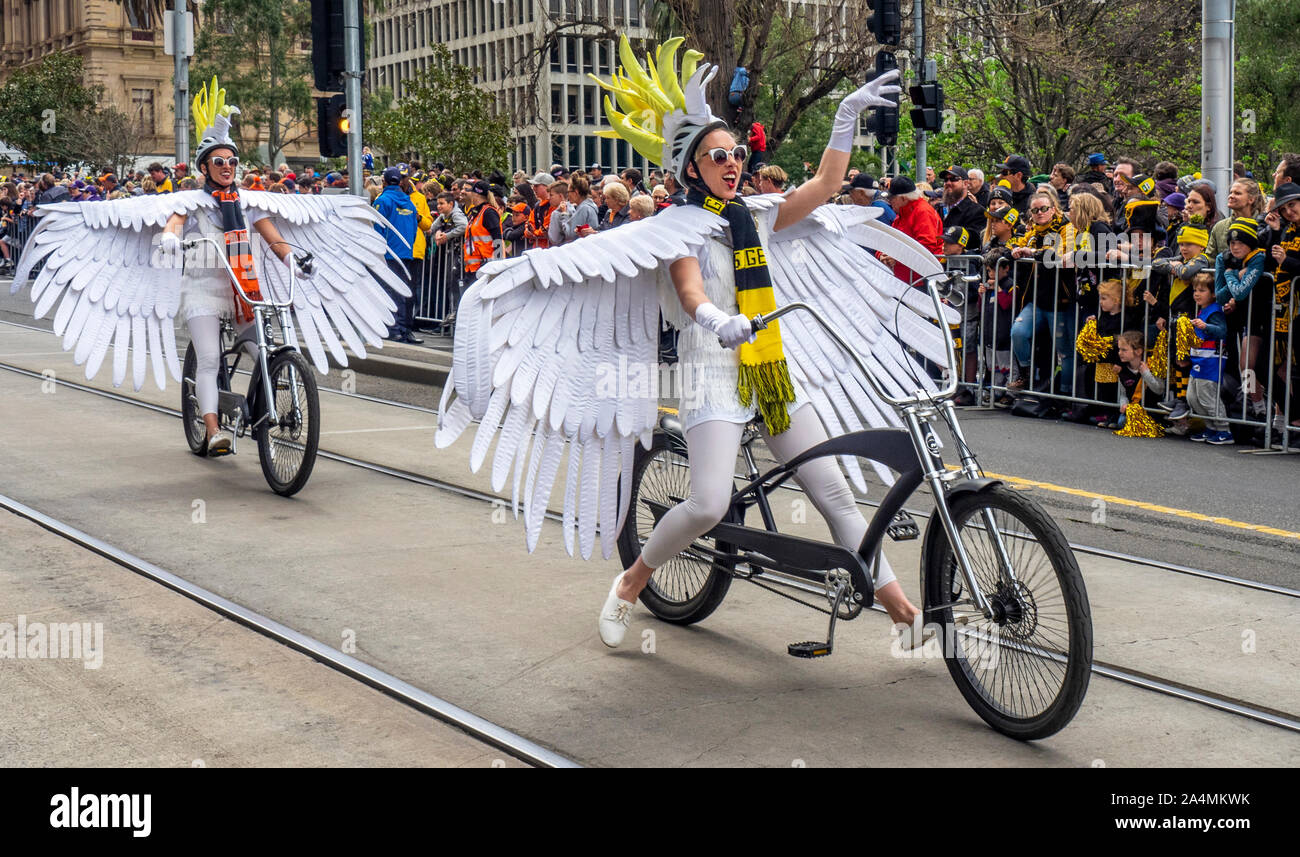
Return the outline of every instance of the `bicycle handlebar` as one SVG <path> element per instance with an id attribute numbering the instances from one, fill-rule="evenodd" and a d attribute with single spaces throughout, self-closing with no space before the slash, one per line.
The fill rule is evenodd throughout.
<path id="1" fill-rule="evenodd" d="M 944 333 L 943 338 L 949 371 L 949 377 L 945 386 L 934 394 L 918 391 L 915 395 L 901 398 L 895 397 L 887 393 L 873 373 L 869 371 L 861 359 L 833 327 L 814 308 L 803 302 L 793 302 L 770 313 L 756 315 L 750 320 L 754 330 L 761 330 L 780 317 L 797 309 L 805 310 L 814 318 L 828 335 L 847 353 L 867 379 L 878 397 L 896 407 L 903 407 L 951 397 L 957 390 L 959 374 L 953 341 L 946 329 L 939 283 L 943 282 L 945 294 L 950 294 L 959 285 L 978 281 L 980 277 L 964 275 L 959 271 L 946 271 L 923 278 L 935 309 L 935 317 Z"/>
<path id="2" fill-rule="evenodd" d="M 273 307 L 279 309 L 291 308 L 296 295 L 297 273 L 293 265 L 289 265 L 290 273 L 290 290 L 288 300 L 283 302 L 271 300 L 256 301 L 249 298 L 239 286 L 239 282 L 224 252 L 219 252 L 218 256 L 236 288 L 234 290 L 241 300 L 253 307 Z M 214 238 L 204 236 L 199 238 L 183 239 L 181 245 L 184 250 L 190 250 L 202 243 L 209 243 L 219 251 L 225 250 Z M 304 271 L 309 271 L 313 257 L 312 253 L 308 252 L 303 255 L 294 255 L 294 259 Z"/>

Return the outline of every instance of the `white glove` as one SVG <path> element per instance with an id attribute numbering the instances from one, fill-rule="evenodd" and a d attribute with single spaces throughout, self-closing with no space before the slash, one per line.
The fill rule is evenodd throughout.
<path id="1" fill-rule="evenodd" d="M 740 314 L 729 316 L 711 302 L 704 302 L 698 306 L 695 312 L 695 322 L 717 335 L 724 347 L 733 349 L 746 342 L 751 342 L 756 338 L 749 319 Z"/>
<path id="2" fill-rule="evenodd" d="M 175 234 L 169 231 L 165 231 L 159 234 L 158 245 L 161 250 L 168 253 L 178 253 L 181 249 L 181 239 Z"/>
<path id="3" fill-rule="evenodd" d="M 837 110 L 830 139 L 827 148 L 843 152 L 851 152 L 854 138 L 857 133 L 858 116 L 864 110 L 870 107 L 889 107 L 896 106 L 898 102 L 896 98 L 891 100 L 887 95 L 896 95 L 901 92 L 900 86 L 892 83 L 899 79 L 900 73 L 897 68 L 878 77 L 843 99 Z"/>

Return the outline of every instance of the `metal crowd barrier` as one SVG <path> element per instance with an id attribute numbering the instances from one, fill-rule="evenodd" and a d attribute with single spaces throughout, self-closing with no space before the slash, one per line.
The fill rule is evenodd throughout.
<path id="1" fill-rule="evenodd" d="M 1057 407 L 1088 406 L 1123 412 L 1118 399 L 1104 396 L 1110 382 L 1097 382 L 1095 369 L 1076 354 L 1076 339 L 1091 312 L 1080 307 L 1074 284 L 1086 278 L 1095 294 L 1096 285 L 1108 279 L 1121 280 L 1120 330 L 1133 327 L 1142 333 L 1148 363 L 1159 331 L 1155 309 L 1143 299 L 1152 266 L 1114 263 L 1085 268 L 1000 258 L 994 270 L 985 265 L 981 255 L 948 256 L 945 267 L 982 272 L 986 292 L 968 294 L 961 324 L 955 327 L 962 387 L 970 391 L 975 405 L 990 407 L 1003 396 L 1031 397 Z M 1217 390 L 1230 426 L 1252 427 L 1263 431 L 1263 454 L 1279 439 L 1282 453 L 1300 451 L 1300 428 L 1290 424 L 1300 417 L 1300 376 L 1295 351 L 1295 330 L 1300 321 L 1295 288 L 1279 300 L 1272 276 L 1264 276 L 1235 319 L 1229 314 L 1229 331 L 1222 341 L 1223 358 Z M 1045 278 L 1050 278 L 1051 308 L 1035 307 L 1032 317 L 1020 318 Z M 1018 376 L 1017 341 L 1024 352 L 1024 328 L 1028 327 L 1028 375 L 1019 391 L 1009 386 Z M 990 276 L 994 291 L 1001 281 L 1010 285 L 1011 305 L 1004 310 L 989 290 Z M 1166 359 L 1164 400 L 1170 400 L 1175 387 L 1175 360 Z M 1265 338 L 1250 335 L 1259 312 L 1268 313 Z M 1263 416 L 1252 414 L 1248 401 L 1255 392 L 1263 393 Z M 1170 344 L 1176 340 L 1176 319 L 1165 318 Z M 1147 413 L 1157 421 L 1165 414 L 1150 407 Z M 1210 415 L 1192 412 L 1192 419 L 1204 419 Z M 1007 329 L 1009 342 L 995 335 Z M 1128 304 L 1131 289 L 1137 305 Z"/>
<path id="2" fill-rule="evenodd" d="M 17 265 L 27 240 L 37 223 L 36 219 L 19 213 L 6 228 L 0 239 L 9 247 L 9 260 Z M 39 268 L 31 273 L 39 273 Z"/>
<path id="3" fill-rule="evenodd" d="M 439 246 L 429 238 L 414 309 L 415 320 L 423 327 L 435 330 L 443 335 L 451 335 L 452 327 L 447 320 L 455 311 L 460 296 L 467 287 L 462 268 L 462 242 L 458 239 Z M 519 256 L 527 247 L 507 247 L 507 257 Z"/>

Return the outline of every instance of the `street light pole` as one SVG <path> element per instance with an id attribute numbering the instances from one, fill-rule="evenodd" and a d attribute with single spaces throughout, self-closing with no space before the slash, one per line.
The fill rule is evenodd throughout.
<path id="1" fill-rule="evenodd" d="M 924 0 L 913 0 L 915 68 L 918 82 L 924 81 L 926 75 L 925 62 L 924 23 Z M 914 128 L 916 157 L 915 179 L 918 183 L 925 180 L 927 165 L 927 138 L 926 131 L 921 128 Z"/>
<path id="2" fill-rule="evenodd" d="M 174 4 L 175 8 L 171 18 L 172 29 L 171 33 L 174 58 L 174 77 L 175 151 L 176 163 L 189 163 L 189 123 L 188 68 L 188 59 L 190 47 L 190 16 L 186 6 L 186 0 L 175 0 Z"/>
<path id="3" fill-rule="evenodd" d="M 361 65 L 360 0 L 344 0 L 344 45 L 346 57 L 345 94 L 349 118 L 349 127 L 347 140 L 349 191 L 356 195 L 362 195 L 362 146 Z"/>
<path id="4" fill-rule="evenodd" d="M 1202 143 L 1201 174 L 1216 185 L 1221 213 L 1225 213 L 1226 191 L 1232 182 L 1234 157 L 1234 64 L 1235 42 L 1234 26 L 1235 0 L 1203 0 L 1202 53 Z"/>

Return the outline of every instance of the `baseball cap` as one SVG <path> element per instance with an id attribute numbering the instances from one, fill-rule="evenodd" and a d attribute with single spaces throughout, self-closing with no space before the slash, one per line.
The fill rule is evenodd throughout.
<path id="1" fill-rule="evenodd" d="M 536 185 L 549 186 L 554 184 L 556 180 L 554 176 L 546 172 L 538 172 L 530 181 L 530 183 Z"/>
<path id="2" fill-rule="evenodd" d="M 1005 223 L 1014 228 L 1018 223 L 1020 219 L 1020 213 L 1015 209 L 1009 207 L 996 212 L 989 210 L 984 211 L 987 219 L 994 220 L 1000 220 Z"/>
<path id="3" fill-rule="evenodd" d="M 942 233 L 942 241 L 946 244 L 955 244 L 959 245 L 964 249 L 969 248 L 970 239 L 970 235 L 968 230 L 960 226 L 951 226 Z"/>
<path id="4" fill-rule="evenodd" d="M 480 179 L 471 182 L 466 186 L 468 190 L 477 194 L 484 196 L 488 194 L 491 188 L 489 184 L 486 180 Z"/>
<path id="5" fill-rule="evenodd" d="M 871 176 L 864 173 L 859 173 L 850 183 L 850 188 L 873 190 L 877 190 L 877 181 Z"/>
<path id="6" fill-rule="evenodd" d="M 1107 162 L 1103 153 L 1093 153 L 1088 156 L 1087 162 L 1089 166 L 1093 167 L 1104 166 Z"/>
<path id="7" fill-rule="evenodd" d="M 383 181 L 387 185 L 399 184 L 403 175 L 400 167 L 387 167 L 382 174 Z M 331 176 L 337 175 L 332 173 Z"/>
<path id="8" fill-rule="evenodd" d="M 602 166 L 598 163 L 592 163 L 588 169 L 591 170 L 603 170 Z"/>
<path id="9" fill-rule="evenodd" d="M 284 178 L 288 180 L 296 180 L 297 176 L 295 172 L 290 171 L 286 172 Z"/>
<path id="10" fill-rule="evenodd" d="M 514 213 L 527 213 L 528 207 L 526 203 L 520 202 L 511 206 L 511 211 Z"/>
<path id="11" fill-rule="evenodd" d="M 891 179 L 890 182 L 888 196 L 893 196 L 902 195 L 914 192 L 916 190 L 916 186 L 913 180 L 906 176 L 898 176 Z"/>
<path id="12" fill-rule="evenodd" d="M 1007 157 L 1005 162 L 997 166 L 996 170 L 1000 172 L 1004 171 L 1012 173 L 1021 173 L 1027 176 L 1032 172 L 1032 168 L 1028 159 L 1023 156 L 1014 154 Z"/>
<path id="13" fill-rule="evenodd" d="M 967 180 L 969 177 L 967 170 L 957 165 L 951 165 L 940 173 L 938 178 L 946 180 L 952 178 L 954 179 Z"/>
<path id="14" fill-rule="evenodd" d="M 998 199 L 1006 202 L 1010 205 L 1013 201 L 1013 195 L 1009 188 L 1001 184 L 990 189 L 990 199 Z"/>
<path id="15" fill-rule="evenodd" d="M 1126 183 L 1139 189 L 1143 195 L 1149 196 L 1155 189 L 1155 180 L 1143 173 L 1139 173 L 1131 177 L 1122 174 L 1118 177 Z"/>

